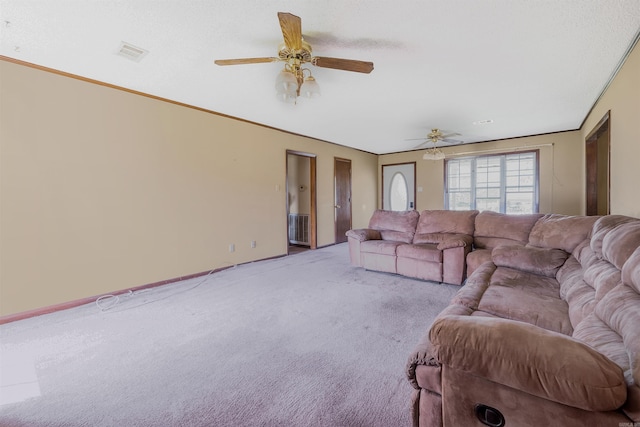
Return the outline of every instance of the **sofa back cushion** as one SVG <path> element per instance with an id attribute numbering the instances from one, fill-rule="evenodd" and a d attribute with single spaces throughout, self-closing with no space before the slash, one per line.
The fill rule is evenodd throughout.
<path id="1" fill-rule="evenodd" d="M 597 304 L 610 292 L 623 283 L 622 268 L 635 250 L 640 246 L 640 220 L 619 215 L 609 215 L 597 219 L 593 227 L 590 239 L 578 245 L 572 254 L 580 262 L 579 277 L 572 277 L 564 266 L 557 276 L 561 286 L 561 297 L 569 304 L 571 321 L 575 328 L 580 322 L 594 311 Z M 627 280 L 627 284 L 631 285 L 632 280 Z"/>
<path id="2" fill-rule="evenodd" d="M 585 282 L 594 289 L 594 293 L 593 297 L 596 302 L 600 301 L 606 294 L 621 283 L 621 271 L 610 263 L 596 258 L 594 261 L 583 270 L 583 278 Z"/>
<path id="3" fill-rule="evenodd" d="M 622 270 L 622 282 L 634 289 L 638 293 L 640 294 L 640 247 L 636 249 L 625 263 Z"/>
<path id="4" fill-rule="evenodd" d="M 610 231 L 604 238 L 602 244 L 602 258 L 608 261 L 621 271 L 629 258 L 640 245 L 640 220 L 623 224 Z"/>
<path id="5" fill-rule="evenodd" d="M 417 211 L 399 211 L 375 210 L 371 218 L 369 224 L 369 228 L 380 231 L 382 240 L 389 240 L 398 241 L 406 243 L 411 243 L 414 236 L 419 215 Z"/>
<path id="6" fill-rule="evenodd" d="M 638 221 L 637 219 L 631 217 L 620 215 L 607 215 L 598 219 L 595 223 L 593 227 L 590 241 L 590 245 L 596 256 L 601 259 L 603 258 L 602 248 L 604 239 L 607 234 L 614 229 L 623 224 Z"/>
<path id="7" fill-rule="evenodd" d="M 630 358 L 629 363 L 629 367 L 630 371 L 626 373 L 627 381 L 631 383 L 640 384 L 640 326 L 640 295 L 632 288 L 624 284 L 621 284 L 605 296 L 601 301 L 596 304 L 595 312 L 598 317 L 622 339 L 627 354 Z"/>
<path id="8" fill-rule="evenodd" d="M 636 387 L 640 384 L 640 324 L 640 232 L 635 228 L 640 221 L 617 221 L 613 227 L 606 220 L 594 229 L 594 239 L 602 240 L 601 247 L 603 259 L 595 258 L 585 269 L 585 281 L 593 283 L 596 290 L 596 303 L 592 314 L 584 319 L 574 330 L 574 337 L 585 342 L 616 362 L 624 370 L 627 383 Z M 607 231 L 602 237 L 600 231 L 607 227 Z M 615 264 L 623 263 L 621 272 Z M 629 249 L 634 243 L 636 248 Z"/>
<path id="9" fill-rule="evenodd" d="M 483 211 L 477 215 L 475 219 L 474 242 L 474 247 L 482 249 L 491 249 L 501 245 L 509 245 L 518 244 L 525 245 L 528 241 L 530 232 L 535 223 L 544 215 L 540 214 L 518 215 L 511 215 L 487 211 Z"/>
<path id="10" fill-rule="evenodd" d="M 569 318 L 574 329 L 583 319 L 592 314 L 595 304 L 595 289 L 583 279 L 584 270 L 580 263 L 574 256 L 570 256 L 562 267 L 557 273 L 556 278 L 560 285 L 560 297 L 567 303 L 569 310 L 568 309 Z"/>
<path id="11" fill-rule="evenodd" d="M 475 218 L 478 213 L 477 210 L 456 211 L 444 210 L 426 210 L 421 212 L 416 229 L 416 238 L 419 240 L 429 237 L 419 235 L 430 235 L 447 233 L 473 235 L 474 231 Z"/>
<path id="12" fill-rule="evenodd" d="M 614 337 L 620 337 L 624 347 L 622 359 L 625 355 L 628 359 L 618 364 L 623 368 L 628 367 L 625 371 L 625 377 L 629 386 L 628 391 L 629 396 L 627 403 L 622 409 L 633 421 L 640 421 L 640 326 L 640 276 L 640 246 L 636 248 L 626 261 L 622 269 L 622 283 L 606 294 L 600 302 L 596 305 L 595 314 L 615 333 Z"/>
<path id="13" fill-rule="evenodd" d="M 576 247 L 591 235 L 591 231 L 594 224 L 599 217 L 593 216 L 569 216 L 557 214 L 547 214 L 538 220 L 533 227 L 529 235 L 529 240 L 528 245 L 537 247 L 561 249 L 568 253 L 572 253 Z"/>

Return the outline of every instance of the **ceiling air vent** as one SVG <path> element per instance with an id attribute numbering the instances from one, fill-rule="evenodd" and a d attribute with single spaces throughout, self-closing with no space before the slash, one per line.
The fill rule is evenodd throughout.
<path id="1" fill-rule="evenodd" d="M 138 62 L 145 56 L 147 55 L 148 51 L 144 49 L 135 46 L 129 43 L 121 42 L 118 52 L 118 55 L 122 56 L 133 61 Z"/>

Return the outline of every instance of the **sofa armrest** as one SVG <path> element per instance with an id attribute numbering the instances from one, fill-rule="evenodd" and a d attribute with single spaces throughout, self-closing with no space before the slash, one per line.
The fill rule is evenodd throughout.
<path id="1" fill-rule="evenodd" d="M 420 389 L 416 375 L 416 368 L 421 365 L 439 367 L 440 365 L 436 359 L 430 342 L 428 338 L 428 334 L 425 333 L 409 358 L 406 365 L 406 375 L 412 386 L 416 389 Z"/>
<path id="2" fill-rule="evenodd" d="M 604 411 L 615 410 L 625 403 L 627 391 L 622 369 L 608 358 L 590 347 L 568 336 L 540 328 L 526 323 L 497 318 L 450 315 L 443 316 L 435 321 L 430 331 L 431 351 L 437 361 L 446 367 L 469 373 L 541 398 L 589 411 Z"/>
<path id="3" fill-rule="evenodd" d="M 369 229 L 357 229 L 353 230 L 348 230 L 345 236 L 353 238 L 359 241 L 374 240 L 381 240 L 381 234 L 379 230 Z"/>
<path id="4" fill-rule="evenodd" d="M 473 242 L 473 237 L 469 235 L 463 234 L 453 234 L 449 236 L 444 240 L 439 243 L 437 247 L 439 250 L 443 250 L 458 247 L 468 247 L 470 248 Z"/>

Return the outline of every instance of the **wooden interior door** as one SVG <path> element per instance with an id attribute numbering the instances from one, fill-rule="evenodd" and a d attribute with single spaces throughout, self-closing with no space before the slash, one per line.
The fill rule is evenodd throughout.
<path id="1" fill-rule="evenodd" d="M 606 215 L 610 213 L 610 113 L 608 112 L 595 127 L 585 140 L 586 175 L 585 179 L 586 183 L 586 215 Z"/>
<path id="2" fill-rule="evenodd" d="M 352 226 L 351 184 L 351 161 L 347 159 L 335 158 L 334 163 L 335 200 L 334 211 L 335 209 L 335 243 L 347 242 L 347 238 L 345 234 Z"/>
<path id="3" fill-rule="evenodd" d="M 597 215 L 597 143 L 594 141 L 589 142 L 587 139 L 585 148 L 586 150 L 586 215 Z"/>

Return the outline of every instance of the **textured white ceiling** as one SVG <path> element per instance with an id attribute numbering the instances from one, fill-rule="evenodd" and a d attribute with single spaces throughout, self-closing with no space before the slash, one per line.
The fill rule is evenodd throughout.
<path id="1" fill-rule="evenodd" d="M 640 0 L 466 0 L 460 1 L 374 0 L 294 1 L 224 0 L 206 1 L 184 0 L 0 0 L 0 54 L 33 63 L 307 136 L 380 154 L 410 150 L 421 142 L 406 139 L 426 137 L 432 127 L 462 134 L 457 138 L 466 143 L 578 129 L 640 31 Z M 281 104 L 275 97 L 274 81 L 282 63 L 257 64 L 221 67 L 213 64 L 214 59 L 275 56 L 282 36 L 277 18 L 278 10 L 301 16 L 303 35 L 312 46 L 315 55 L 373 61 L 376 67 L 370 75 L 310 66 L 323 94 L 319 99 L 303 99 L 296 105 Z M 116 55 L 122 40 L 150 51 L 139 63 Z M 472 122 L 489 119 L 494 123 L 477 125 Z"/>

